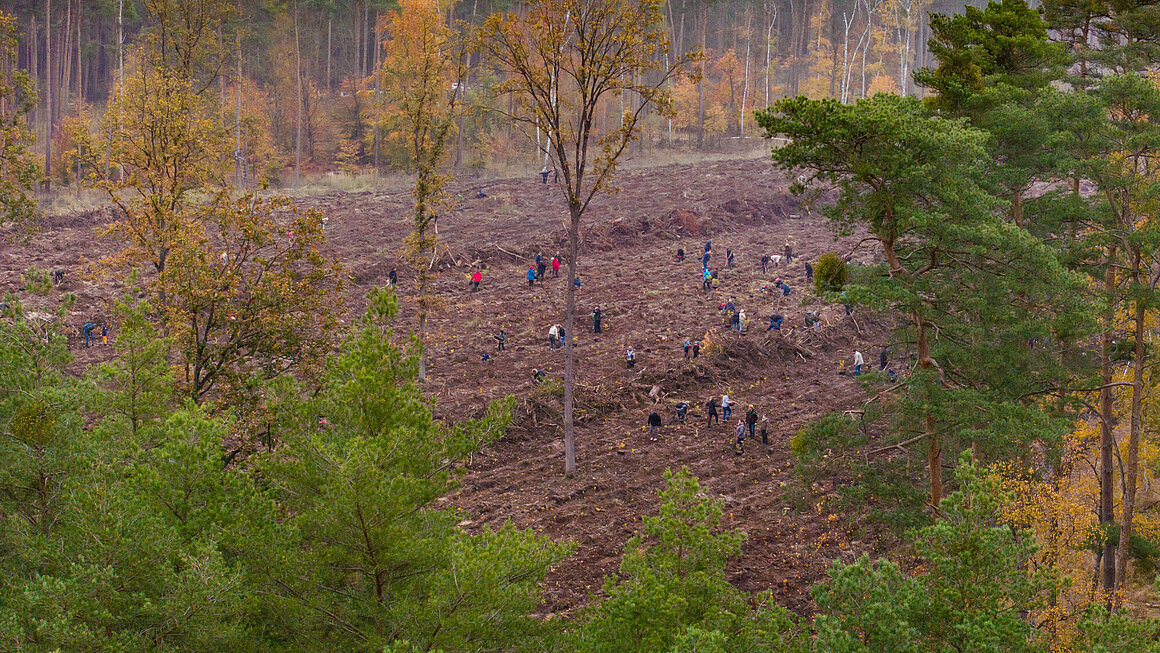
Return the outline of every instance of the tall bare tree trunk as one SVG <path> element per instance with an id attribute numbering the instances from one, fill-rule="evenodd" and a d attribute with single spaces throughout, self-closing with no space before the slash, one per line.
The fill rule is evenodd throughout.
<path id="1" fill-rule="evenodd" d="M 769 18 L 769 24 L 766 35 L 765 60 L 765 107 L 770 106 L 770 77 L 772 34 L 773 29 L 776 23 L 777 16 L 776 11 L 776 4 L 774 4 L 773 16 Z"/>
<path id="2" fill-rule="evenodd" d="M 1114 439 L 1113 435 L 1114 405 L 1113 389 L 1110 385 L 1113 381 L 1113 368 L 1112 359 L 1114 343 L 1114 328 L 1115 310 L 1112 302 L 1115 292 L 1115 274 L 1114 270 L 1115 248 L 1109 246 L 1106 253 L 1106 262 L 1104 292 L 1109 301 L 1108 309 L 1104 316 L 1100 358 L 1102 386 L 1100 393 L 1100 448 L 1101 454 L 1100 477 L 1100 523 L 1105 528 L 1115 523 L 1114 504 L 1113 465 Z M 1103 562 L 1102 587 L 1109 597 L 1115 586 L 1116 570 L 1115 547 L 1109 538 L 1105 543 L 1102 556 Z"/>
<path id="3" fill-rule="evenodd" d="M 299 34 L 298 5 L 295 1 L 294 9 L 295 53 L 296 63 L 297 97 L 296 106 L 297 110 L 295 148 L 295 186 L 301 186 L 301 175 L 300 171 L 302 140 L 303 98 L 303 90 L 301 64 Z"/>
<path id="4" fill-rule="evenodd" d="M 704 120 L 705 116 L 704 97 L 704 74 L 698 82 L 698 149 L 703 148 L 704 142 Z M 702 4 L 701 17 L 701 51 L 705 51 L 707 35 L 707 4 Z"/>
<path id="5" fill-rule="evenodd" d="M 355 47 L 354 49 L 356 62 L 355 73 L 360 80 L 362 76 L 362 50 L 363 46 L 362 31 L 362 27 L 360 19 L 361 14 L 359 5 L 356 1 L 353 5 L 353 13 L 354 17 L 353 24 L 354 30 Z"/>
<path id="6" fill-rule="evenodd" d="M 928 443 L 928 468 L 930 480 L 930 499 L 932 508 L 937 512 L 943 493 L 942 473 L 941 464 L 941 446 L 933 413 L 928 409 L 924 422 Z M 925 371 L 933 370 L 933 360 L 930 356 L 930 350 L 926 324 L 924 318 L 916 312 L 914 316 L 917 330 L 918 366 Z"/>
<path id="7" fill-rule="evenodd" d="M 1124 492 L 1115 578 L 1116 600 L 1118 605 L 1122 600 L 1129 556 L 1138 480 L 1139 456 L 1139 444 L 1143 427 L 1144 371 L 1146 357 L 1145 328 L 1147 315 L 1145 302 L 1137 300 L 1133 309 L 1134 345 L 1131 408 L 1128 451 L 1126 465 L 1126 486 Z M 1139 287 L 1141 280 L 1141 270 L 1144 264 L 1142 255 L 1138 244 L 1132 247 L 1131 277 L 1133 284 Z"/>
<path id="8" fill-rule="evenodd" d="M 572 477 L 576 470 L 576 459 L 574 445 L 574 422 L 573 411 L 574 389 L 574 376 L 575 372 L 573 347 L 575 322 L 574 318 L 575 308 L 575 280 L 578 274 L 577 264 L 578 252 L 578 232 L 581 214 L 581 206 L 578 199 L 570 202 L 569 254 L 566 299 L 565 334 L 564 412 L 565 450 L 565 474 Z"/>
<path id="9" fill-rule="evenodd" d="M 242 65 L 241 32 L 240 27 L 235 30 L 236 62 L 235 87 L 235 166 L 236 186 L 242 189 L 245 185 L 243 174 L 243 158 L 241 128 L 242 96 Z M 237 7 L 239 18 L 242 12 L 241 0 L 238 0 Z"/>
<path id="10" fill-rule="evenodd" d="M 751 38 L 751 33 L 750 28 L 751 24 L 749 7 L 746 8 L 746 25 L 745 40 L 746 44 L 745 53 L 744 78 L 740 117 L 739 116 L 740 132 L 741 139 L 745 137 L 745 119 L 749 87 L 750 52 Z"/>
<path id="11" fill-rule="evenodd" d="M 64 41 L 62 42 L 61 63 L 62 70 L 58 114 L 63 116 L 68 107 L 70 97 L 72 65 L 72 0 L 66 0 L 66 16 L 64 32 Z"/>
<path id="12" fill-rule="evenodd" d="M 45 173 L 44 188 L 45 192 L 51 191 L 51 143 L 53 135 L 54 114 L 53 95 L 54 77 L 51 34 L 51 10 L 52 0 L 45 0 L 45 27 L 46 59 L 45 63 L 46 77 L 46 109 L 44 153 L 45 159 L 44 171 Z"/>
<path id="13" fill-rule="evenodd" d="M 374 88 L 375 123 L 374 128 L 374 178 L 378 179 L 380 163 L 380 128 L 382 99 L 380 93 L 380 80 L 382 76 L 379 59 L 381 48 L 381 15 L 377 14 L 374 30 L 374 60 L 373 73 L 375 77 Z"/>
<path id="14" fill-rule="evenodd" d="M 326 84 L 328 93 L 333 90 L 332 79 L 332 26 L 333 18 L 328 15 L 327 26 L 327 54 L 326 77 Z"/>
<path id="15" fill-rule="evenodd" d="M 76 25 L 75 52 L 75 87 L 74 96 L 79 106 L 83 101 L 82 66 L 82 51 L 81 42 L 83 14 L 79 0 L 78 2 Z"/>
<path id="16" fill-rule="evenodd" d="M 30 74 L 33 82 L 39 87 L 40 83 L 39 76 L 39 37 L 36 18 L 35 14 L 30 17 L 29 37 L 30 45 Z M 39 102 L 34 112 L 35 126 L 36 130 L 40 129 L 42 121 L 39 118 L 40 107 Z"/>

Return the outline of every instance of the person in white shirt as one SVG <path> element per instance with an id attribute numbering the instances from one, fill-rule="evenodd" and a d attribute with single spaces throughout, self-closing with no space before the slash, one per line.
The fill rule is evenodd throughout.
<path id="1" fill-rule="evenodd" d="M 732 413 L 732 403 L 728 395 L 729 394 L 723 394 L 721 403 L 722 409 L 722 420 L 728 420 Z"/>
<path id="2" fill-rule="evenodd" d="M 556 325 L 552 325 L 548 332 L 550 345 L 550 349 L 555 349 L 559 346 L 558 337 L 559 332 Z"/>
<path id="3" fill-rule="evenodd" d="M 860 372 L 861 368 L 864 364 L 863 356 L 861 352 L 856 350 L 854 353 L 854 376 L 856 377 L 860 376 Z"/>

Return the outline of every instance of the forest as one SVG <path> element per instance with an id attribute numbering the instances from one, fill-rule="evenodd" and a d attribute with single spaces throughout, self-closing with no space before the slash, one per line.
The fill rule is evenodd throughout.
<path id="1" fill-rule="evenodd" d="M 788 3 L 535 0 L 521 4 L 175 0 L 44 0 L 0 9 L 0 454 L 0 651 L 554 651 L 743 652 L 1160 652 L 1160 449 L 1157 436 L 1158 209 L 1160 4 L 995 0 L 982 7 L 865 0 Z M 771 570 L 827 555 L 825 573 L 806 582 L 767 582 Z M 301 191 L 314 177 L 368 179 L 369 189 Z M 99 199 L 95 209 L 46 210 L 57 196 L 85 192 Z M 734 422 L 712 423 L 721 390 L 740 401 Z M 751 327 L 733 298 L 769 315 L 769 328 Z M 535 494 L 532 503 L 488 501 L 485 492 Z M 761 159 L 728 142 L 748 137 L 761 144 Z M 668 164 L 666 149 L 683 150 L 693 163 Z M 566 584 L 579 601 L 548 594 Z"/>
<path id="2" fill-rule="evenodd" d="M 378 0 L 317 0 L 276 2 L 215 2 L 208 20 L 203 66 L 212 73 L 220 112 L 233 118 L 244 184 L 291 185 L 309 172 L 407 169 L 408 161 L 395 112 L 397 104 L 377 85 L 375 72 L 390 54 L 373 45 L 386 41 L 390 29 L 385 20 L 398 3 Z M 760 131 L 750 115 L 778 98 L 798 95 L 855 99 L 881 92 L 922 93 L 910 75 L 928 60 L 929 12 L 961 13 L 962 4 L 919 0 L 744 2 L 664 2 L 665 28 L 673 60 L 693 51 L 705 53 L 699 80 L 679 79 L 674 85 L 675 114 L 642 121 L 637 150 L 724 147 L 740 138 L 759 139 Z M 20 31 L 16 64 L 32 76 L 41 92 L 30 121 L 53 184 L 75 184 L 75 168 L 67 160 L 70 123 L 94 121 L 124 77 L 125 66 L 134 67 L 133 45 L 167 10 L 166 3 L 135 0 L 12 0 L 10 10 Z M 535 157 L 526 137 L 487 107 L 504 73 L 470 64 L 463 79 L 465 99 L 478 109 L 463 115 L 456 134 L 453 159 L 455 168 L 501 170 Z M 448 25 L 479 26 L 487 16 L 515 6 L 486 1 L 440 3 Z M 601 122 L 617 121 L 624 102 L 604 102 Z"/>

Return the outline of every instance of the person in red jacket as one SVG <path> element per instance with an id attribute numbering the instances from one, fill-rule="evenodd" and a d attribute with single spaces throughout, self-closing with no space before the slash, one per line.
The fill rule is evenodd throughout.
<path id="1" fill-rule="evenodd" d="M 472 287 L 472 292 L 476 292 L 479 288 L 482 278 L 481 271 L 477 269 L 473 271 L 473 272 L 470 278 L 470 284 Z"/>
<path id="2" fill-rule="evenodd" d="M 554 277 L 558 277 L 559 271 L 561 267 L 561 263 L 558 254 L 553 256 L 551 260 L 551 267 Z"/>

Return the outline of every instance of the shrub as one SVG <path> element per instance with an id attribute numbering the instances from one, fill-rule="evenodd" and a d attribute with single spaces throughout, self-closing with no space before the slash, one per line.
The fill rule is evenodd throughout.
<path id="1" fill-rule="evenodd" d="M 814 269 L 814 280 L 815 288 L 820 292 L 836 292 L 841 291 L 847 281 L 847 268 L 845 263 L 836 253 L 828 252 L 820 257 Z"/>
<path id="2" fill-rule="evenodd" d="M 22 278 L 26 291 L 39 295 L 46 295 L 52 290 L 53 286 L 49 271 L 33 266 L 26 271 Z"/>

